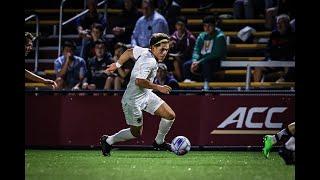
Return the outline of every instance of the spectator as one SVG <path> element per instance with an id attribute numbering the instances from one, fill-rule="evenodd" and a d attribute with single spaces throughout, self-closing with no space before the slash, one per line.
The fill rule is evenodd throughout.
<path id="1" fill-rule="evenodd" d="M 158 68 L 155 80 L 155 84 L 163 85 L 167 85 L 171 87 L 173 89 L 179 89 L 179 85 L 177 81 L 167 70 L 167 66 L 163 63 L 159 63 L 158 66 Z"/>
<path id="2" fill-rule="evenodd" d="M 87 75 L 82 86 L 82 89 L 87 89 L 91 90 L 98 89 L 107 89 L 106 84 L 108 76 L 112 76 L 112 74 L 105 74 L 104 70 L 107 69 L 107 65 L 111 64 L 113 62 L 112 59 L 112 55 L 108 52 L 106 50 L 105 42 L 101 39 L 100 39 L 95 42 L 95 56 L 91 58 L 88 59 L 88 70 Z"/>
<path id="3" fill-rule="evenodd" d="M 103 13 L 98 13 L 97 10 L 97 5 L 96 0 L 88 0 L 87 2 L 87 6 L 89 10 L 89 12 L 83 16 L 77 19 L 77 25 L 78 25 L 77 29 L 80 37 L 83 38 L 88 38 L 89 34 L 89 30 L 92 26 L 92 24 L 97 23 L 101 24 L 104 30 L 106 27 L 106 20 Z"/>
<path id="4" fill-rule="evenodd" d="M 273 4 L 275 5 L 271 7 L 266 10 L 266 28 L 272 30 L 276 28 L 276 16 L 280 15 L 281 14 L 285 14 L 289 15 L 290 19 L 295 19 L 295 11 L 296 11 L 292 0 L 277 0 L 277 3 Z"/>
<path id="5" fill-rule="evenodd" d="M 132 33 L 135 25 L 137 21 L 142 15 L 137 9 L 133 1 L 135 0 L 124 0 L 124 7 L 121 14 L 120 15 L 114 23 L 112 30 L 113 34 L 115 35 L 117 43 L 118 42 L 122 42 L 126 44 L 130 44 L 131 38 Z"/>
<path id="6" fill-rule="evenodd" d="M 88 40 L 83 43 L 85 43 L 84 45 L 83 56 L 82 54 L 83 59 L 87 62 L 88 58 L 93 58 L 91 57 L 95 56 L 95 42 L 99 39 L 105 41 L 102 35 L 103 35 L 103 26 L 101 24 L 97 23 L 93 23 L 91 27 L 91 30 L 90 35 Z"/>
<path id="7" fill-rule="evenodd" d="M 233 3 L 234 18 L 237 19 L 250 19 L 259 18 L 259 15 L 263 15 L 265 14 L 265 10 L 272 7 L 274 3 L 273 0 L 235 0 L 234 5 Z"/>
<path id="8" fill-rule="evenodd" d="M 195 38 L 191 32 L 186 28 L 187 21 L 185 17 L 183 16 L 182 16 L 177 18 L 177 21 L 175 26 L 176 30 L 171 36 L 170 41 L 171 48 L 170 46 L 171 52 L 172 53 L 176 54 L 173 61 L 174 72 L 175 77 L 179 80 L 182 80 L 182 74 L 181 70 L 182 64 L 191 59 L 192 58 L 192 54 L 195 43 Z M 166 63 L 168 62 L 172 62 L 172 61 L 165 61 Z"/>
<path id="9" fill-rule="evenodd" d="M 269 39 L 267 51 L 266 56 L 266 60 L 288 61 L 292 61 L 294 60 L 295 52 L 295 36 L 294 32 L 291 31 L 290 20 L 290 19 L 288 15 L 283 14 L 277 17 L 277 29 L 272 32 Z M 283 81 L 288 72 L 291 73 L 292 69 L 290 70 L 287 68 L 264 68 L 256 67 L 254 73 L 254 81 L 256 82 L 260 82 L 264 74 L 275 75 L 278 79 L 279 77 L 278 82 Z M 268 78 L 268 76 L 265 77 Z"/>
<path id="10" fill-rule="evenodd" d="M 119 90 L 126 87 L 125 86 L 129 82 L 130 78 L 130 75 L 131 71 L 133 68 L 134 64 L 134 60 L 130 59 L 132 60 L 129 60 L 119 68 L 115 71 L 115 76 L 109 77 L 108 76 L 106 87 L 106 89 L 110 89 Z M 115 49 L 113 61 L 116 62 L 120 57 L 127 49 L 126 45 L 120 42 L 116 44 L 114 49 Z"/>
<path id="11" fill-rule="evenodd" d="M 136 24 L 132 35 L 131 42 L 132 45 L 135 46 L 137 45 L 141 47 L 149 47 L 149 40 L 154 33 L 163 33 L 168 34 L 169 32 L 168 25 L 166 20 L 162 15 L 155 11 L 155 9 L 154 5 L 151 0 L 143 0 L 142 2 L 142 6 L 143 16 L 139 18 Z"/>
<path id="12" fill-rule="evenodd" d="M 192 59 L 183 64 L 184 70 L 185 82 L 189 82 L 192 80 L 210 82 L 212 81 L 214 73 L 220 68 L 221 59 L 222 61 L 226 57 L 227 49 L 225 37 L 224 33 L 220 29 L 215 27 L 216 22 L 214 16 L 206 16 L 203 20 L 203 25 L 204 31 L 199 34 L 197 39 L 195 45 L 192 57 Z"/>
<path id="13" fill-rule="evenodd" d="M 65 41 L 63 47 L 63 55 L 57 58 L 54 63 L 56 76 L 57 89 L 67 89 L 78 90 L 81 88 L 81 84 L 85 76 L 87 70 L 85 61 L 80 57 L 74 55 L 74 51 L 76 46 L 74 42 Z"/>
<path id="14" fill-rule="evenodd" d="M 167 20 L 169 28 L 169 33 L 172 34 L 175 30 L 175 24 L 177 20 L 176 16 L 177 17 L 180 16 L 181 12 L 181 8 L 179 4 L 176 1 L 172 0 L 161 0 L 156 2 L 158 2 L 159 13 L 163 15 L 166 20 Z"/>
<path id="15" fill-rule="evenodd" d="M 96 0 L 87 0 L 87 6 L 89 10 L 90 11 L 86 14 L 78 18 L 76 22 L 77 24 L 77 28 L 79 36 L 82 40 L 81 43 L 80 56 L 83 57 L 84 49 L 84 45 L 88 43 L 87 41 L 90 39 L 90 30 L 93 24 L 96 23 L 101 24 L 103 28 L 102 32 L 104 32 L 104 29 L 106 29 L 106 21 L 105 17 L 103 13 L 98 13 L 97 10 L 97 4 Z"/>

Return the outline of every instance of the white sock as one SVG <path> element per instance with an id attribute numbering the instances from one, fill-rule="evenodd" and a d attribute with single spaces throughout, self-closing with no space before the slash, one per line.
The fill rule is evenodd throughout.
<path id="1" fill-rule="evenodd" d="M 110 145 L 111 145 L 115 143 L 125 141 L 136 138 L 137 137 L 133 136 L 130 130 L 130 128 L 126 128 L 128 129 L 123 129 L 111 136 L 108 136 L 107 140 L 105 141 Z"/>
<path id="2" fill-rule="evenodd" d="M 169 131 L 174 121 L 175 120 L 169 120 L 162 118 L 161 119 L 161 120 L 159 124 L 159 127 L 157 135 L 155 139 L 156 143 L 158 144 L 162 144 L 164 141 L 166 135 Z"/>
<path id="3" fill-rule="evenodd" d="M 296 138 L 292 137 L 285 143 L 285 146 L 288 150 L 295 151 L 295 139 Z"/>
<path id="4" fill-rule="evenodd" d="M 272 138 L 273 145 L 276 144 L 277 141 L 276 136 L 277 135 L 273 135 Z"/>

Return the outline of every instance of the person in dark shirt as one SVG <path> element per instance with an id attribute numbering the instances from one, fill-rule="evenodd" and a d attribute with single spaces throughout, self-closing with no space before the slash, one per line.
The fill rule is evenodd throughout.
<path id="1" fill-rule="evenodd" d="M 137 21 L 142 15 L 142 13 L 138 11 L 136 6 L 134 4 L 133 0 L 124 0 L 124 7 L 121 14 L 117 17 L 117 21 L 112 21 L 113 25 L 112 32 L 115 36 L 117 42 L 121 42 L 126 44 L 130 44 L 131 42 L 131 36 L 134 28 Z"/>
<path id="2" fill-rule="evenodd" d="M 295 33 L 291 31 L 290 20 L 289 16 L 284 14 L 283 14 L 277 17 L 277 29 L 272 32 L 269 40 L 266 55 L 266 60 L 283 61 L 294 61 L 295 51 Z M 284 77 L 288 72 L 292 73 L 292 68 L 289 72 L 289 68 L 272 68 L 256 67 L 254 73 L 254 80 L 255 82 L 259 82 L 262 80 L 262 76 L 265 75 L 272 75 L 272 76 L 277 78 L 278 79 L 277 83 L 285 80 Z M 267 76 L 265 77 L 268 78 Z"/>
<path id="3" fill-rule="evenodd" d="M 103 71 L 107 68 L 107 66 L 113 62 L 112 59 L 112 55 L 108 52 L 106 51 L 105 44 L 103 40 L 100 39 L 95 42 L 95 54 L 96 54 L 93 58 L 89 58 L 88 63 L 88 72 L 86 77 L 82 86 L 83 89 L 87 89 L 91 90 L 98 89 L 106 89 L 106 81 L 108 77 L 108 76 L 112 76 L 112 74 L 107 74 Z"/>
<path id="4" fill-rule="evenodd" d="M 102 25 L 98 23 L 93 23 L 91 27 L 90 36 L 89 35 L 87 41 L 83 42 L 86 44 L 84 44 L 83 55 L 82 54 L 83 59 L 87 62 L 89 58 L 93 58 L 91 57 L 95 56 L 95 42 L 99 39 L 105 41 L 105 40 L 102 35 L 103 35 L 103 27 Z"/>
<path id="5" fill-rule="evenodd" d="M 169 56 L 172 56 L 174 60 L 172 61 L 164 61 L 167 66 L 169 71 L 173 69 L 173 73 L 176 78 L 180 81 L 183 79 L 182 76 L 182 66 L 184 63 L 192 58 L 192 55 L 195 44 L 196 39 L 194 35 L 186 28 L 187 20 L 184 16 L 182 16 L 177 18 L 177 21 L 175 26 L 176 30 L 171 36 L 170 39 L 170 51 Z M 171 68 L 172 66 L 175 68 Z"/>
<path id="6" fill-rule="evenodd" d="M 97 5 L 96 0 L 88 0 L 87 5 L 89 12 L 83 16 L 77 19 L 77 29 L 80 37 L 83 38 L 87 38 L 88 34 L 89 36 L 89 31 L 92 25 L 92 24 L 97 23 L 101 24 L 105 30 L 106 26 L 106 20 L 103 13 L 98 13 L 97 10 Z"/>
<path id="7" fill-rule="evenodd" d="M 158 65 L 158 69 L 155 80 L 154 81 L 155 84 L 163 85 L 167 85 L 171 87 L 173 89 L 179 89 L 179 85 L 177 81 L 167 70 L 167 66 L 163 63 L 159 63 Z"/>
<path id="8" fill-rule="evenodd" d="M 159 10 L 159 13 L 163 15 L 167 21 L 168 23 L 169 29 L 169 33 L 172 34 L 175 30 L 175 24 L 177 20 L 177 17 L 181 15 L 181 8 L 180 6 L 176 1 L 172 0 L 158 0 L 157 2 L 157 6 Z"/>

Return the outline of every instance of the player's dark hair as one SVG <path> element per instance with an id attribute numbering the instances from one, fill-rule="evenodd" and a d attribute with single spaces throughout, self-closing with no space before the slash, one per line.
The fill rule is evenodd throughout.
<path id="1" fill-rule="evenodd" d="M 170 38 L 167 34 L 161 33 L 154 33 L 151 37 L 149 45 L 151 46 L 149 47 L 153 46 L 157 46 L 156 47 L 160 46 L 161 43 L 169 43 Z"/>

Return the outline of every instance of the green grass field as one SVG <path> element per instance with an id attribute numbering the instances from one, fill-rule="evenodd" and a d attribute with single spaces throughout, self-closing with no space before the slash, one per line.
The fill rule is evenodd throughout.
<path id="1" fill-rule="evenodd" d="M 231 179 L 236 180 L 258 180 L 262 179 L 275 180 L 280 180 L 295 179 L 295 166 L 287 166 L 276 152 L 272 152 L 269 159 L 265 159 L 260 152 L 242 152 L 220 151 L 192 151 L 184 156 L 177 156 L 169 152 L 153 151 L 134 151 L 114 150 L 111 157 L 103 157 L 99 150 L 25 150 L 25 173 L 26 179 L 31 180 L 37 179 L 42 180 L 52 179 L 53 180 L 80 180 L 84 179 L 93 180 L 122 180 L 133 179 L 140 180 L 144 179 L 149 180 L 165 180 L 170 179 L 175 180 L 180 179 L 184 180 L 188 179 L 197 180 L 210 180 L 215 179 L 227 180 Z"/>

